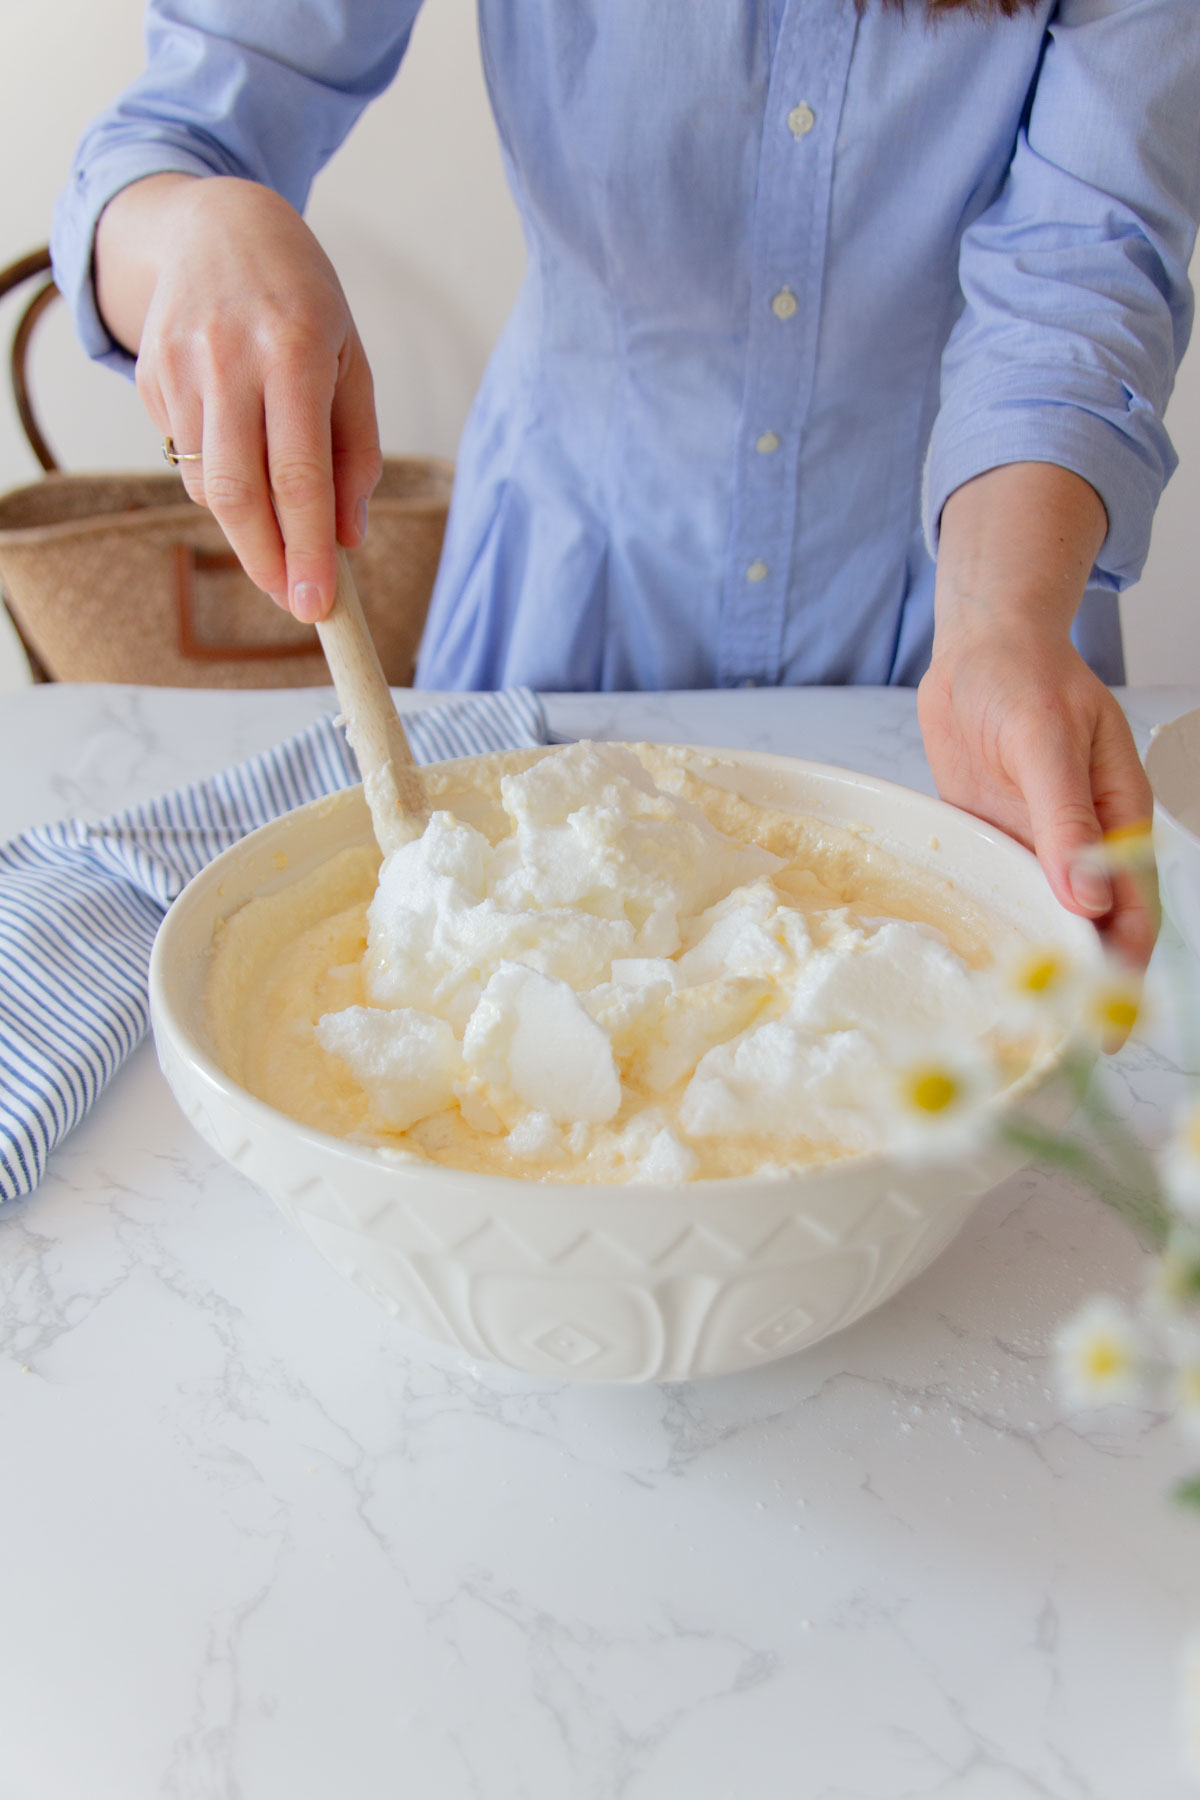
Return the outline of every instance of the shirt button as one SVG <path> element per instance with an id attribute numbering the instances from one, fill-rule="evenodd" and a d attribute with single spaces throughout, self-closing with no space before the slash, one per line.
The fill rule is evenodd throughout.
<path id="1" fill-rule="evenodd" d="M 804 137 L 812 130 L 816 122 L 813 110 L 807 103 L 801 103 L 792 109 L 787 116 L 787 123 L 790 130 L 797 139 Z"/>
<path id="2" fill-rule="evenodd" d="M 779 449 L 781 441 L 778 435 L 771 430 L 761 435 L 756 441 L 755 447 L 758 452 L 764 455 L 772 454 Z"/>
<path id="3" fill-rule="evenodd" d="M 798 302 L 793 292 L 785 287 L 778 292 L 771 301 L 771 308 L 776 317 L 782 320 L 787 320 L 794 316 L 798 308 Z"/>
<path id="4" fill-rule="evenodd" d="M 752 582 L 759 582 L 766 578 L 769 572 L 768 567 L 762 560 L 756 560 L 746 569 L 746 579 Z"/>

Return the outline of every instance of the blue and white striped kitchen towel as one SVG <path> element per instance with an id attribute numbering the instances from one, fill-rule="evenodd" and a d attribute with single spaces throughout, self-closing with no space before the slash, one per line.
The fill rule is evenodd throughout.
<path id="1" fill-rule="evenodd" d="M 275 749 L 193 786 L 92 824 L 74 821 L 33 828 L 0 849 L 0 1202 L 28 1193 L 41 1181 L 49 1154 L 82 1117 L 143 1036 L 148 1026 L 147 971 L 153 939 L 167 908 L 194 874 L 248 832 L 300 804 L 354 784 L 359 774 L 341 729 L 328 716 Z M 548 730 L 539 700 L 527 689 L 473 697 L 405 717 L 406 729 L 419 762 L 545 743 Z"/>

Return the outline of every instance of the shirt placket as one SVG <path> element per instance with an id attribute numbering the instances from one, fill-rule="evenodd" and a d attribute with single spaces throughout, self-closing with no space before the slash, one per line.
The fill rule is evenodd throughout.
<path id="1" fill-rule="evenodd" d="M 730 540 L 723 589 L 716 678 L 721 686 L 775 685 L 780 680 L 788 606 L 804 603 L 792 554 L 805 428 L 815 373 L 836 139 L 856 26 L 856 8 L 846 0 L 788 0 L 779 32 L 765 106 L 752 233 L 750 298 L 744 395 L 735 450 Z"/>

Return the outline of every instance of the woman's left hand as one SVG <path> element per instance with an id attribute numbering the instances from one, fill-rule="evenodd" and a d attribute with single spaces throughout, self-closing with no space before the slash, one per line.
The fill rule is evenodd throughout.
<path id="1" fill-rule="evenodd" d="M 1115 952 L 1141 968 L 1148 961 L 1158 928 L 1157 910 L 1143 880 L 1130 873 L 1105 874 L 1079 857 L 1110 831 L 1144 825 L 1152 815 L 1153 797 L 1124 714 L 1106 686 L 1092 673 L 1068 640 L 1048 642 L 991 635 L 977 641 L 958 639 L 936 654 L 918 692 L 918 709 L 929 762 L 941 797 L 1005 829 L 1036 852 L 1056 896 L 1066 908 L 1094 920 Z"/>
<path id="2" fill-rule="evenodd" d="M 1082 855 L 1110 832 L 1149 824 L 1154 800 L 1125 717 L 1113 696 L 1070 643 L 1070 627 L 1108 528 L 1107 512 L 1095 490 L 1079 476 L 1054 464 L 1024 463 L 997 467 L 963 484 L 943 507 L 937 575 L 935 635 L 931 665 L 918 691 L 918 709 L 928 759 L 941 797 L 1005 829 L 1037 853 L 1054 893 L 1066 908 L 1094 920 L 1115 952 L 1140 967 L 1148 961 L 1159 925 L 1154 885 L 1133 873 L 1106 874 Z"/>

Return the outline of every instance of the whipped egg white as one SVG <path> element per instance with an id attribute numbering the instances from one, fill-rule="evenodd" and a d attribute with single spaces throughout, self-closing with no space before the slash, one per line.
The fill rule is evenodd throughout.
<path id="1" fill-rule="evenodd" d="M 432 812 L 426 831 L 382 862 L 365 849 L 346 852 L 282 892 L 254 900 L 225 922 L 215 939 L 208 1000 L 217 1053 L 230 1074 L 266 1102 L 317 1128 L 469 1169 L 562 1180 L 675 1182 L 827 1160 L 886 1147 L 889 1111 L 879 1101 L 883 1079 L 914 1039 L 1000 1040 L 995 992 L 986 972 L 998 927 L 948 884 L 893 857 L 863 834 L 754 804 L 699 774 L 681 751 L 581 743 L 544 753 L 511 753 L 472 768 L 473 791 L 451 772 L 427 772 Z"/>

